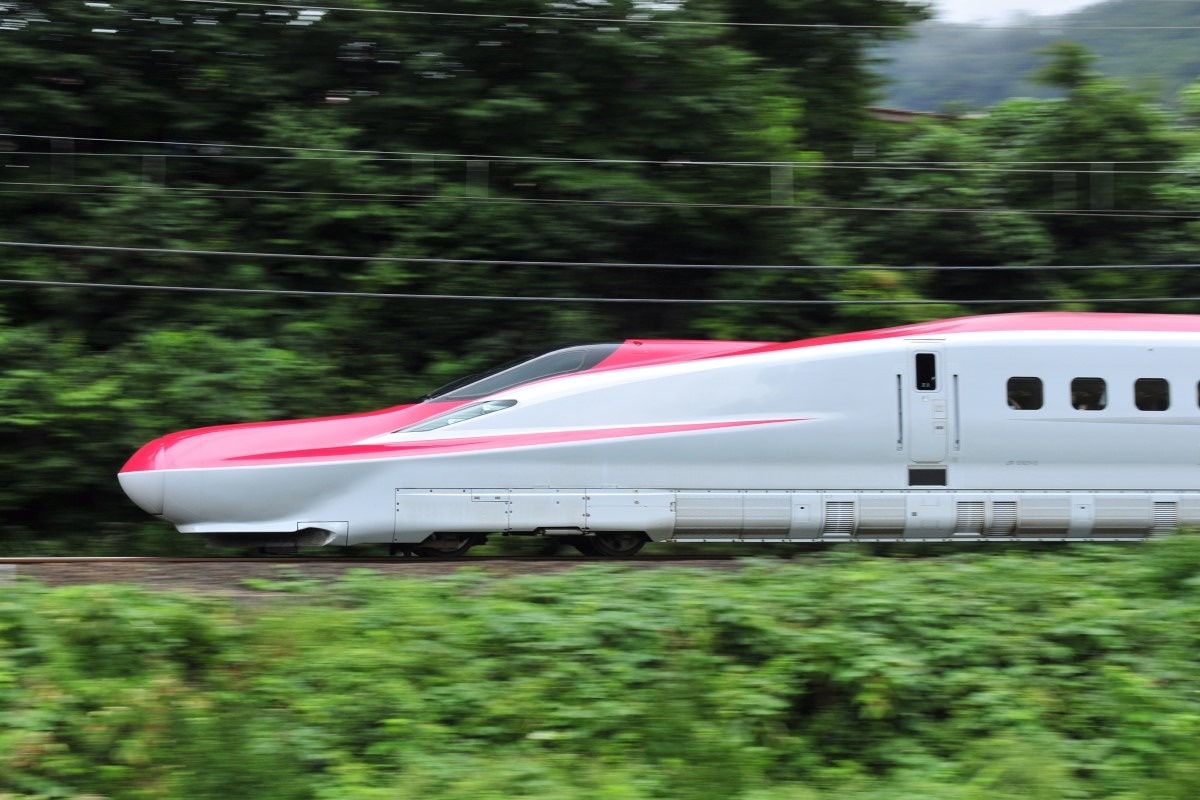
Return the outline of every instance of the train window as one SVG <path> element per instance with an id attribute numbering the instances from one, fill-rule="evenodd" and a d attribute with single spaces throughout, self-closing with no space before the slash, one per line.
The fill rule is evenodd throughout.
<path id="1" fill-rule="evenodd" d="M 415 425 L 403 429 L 397 432 L 427 432 L 472 419 L 517 405 L 517 400 L 492 400 L 463 406 Z"/>
<path id="2" fill-rule="evenodd" d="M 483 397 L 540 379 L 589 369 L 610 355 L 618 348 L 618 344 L 589 345 L 554 351 L 531 358 L 524 358 L 509 362 L 486 372 L 460 379 L 440 388 L 425 396 L 424 400 L 463 400 Z"/>
<path id="3" fill-rule="evenodd" d="M 1013 377 L 1008 379 L 1007 386 L 1007 401 L 1009 408 L 1016 410 L 1037 410 L 1043 407 L 1043 384 L 1041 379 L 1036 377 Z"/>
<path id="4" fill-rule="evenodd" d="M 1107 405 L 1107 397 L 1106 384 L 1103 378 L 1086 377 L 1073 379 L 1071 385 L 1071 402 L 1074 409 L 1081 410 L 1103 410 Z"/>
<path id="5" fill-rule="evenodd" d="M 1170 404 L 1169 393 L 1169 384 L 1165 379 L 1151 378 L 1136 379 L 1134 388 L 1135 402 L 1137 409 L 1145 411 L 1164 411 L 1168 409 Z"/>
<path id="6" fill-rule="evenodd" d="M 916 388 L 919 391 L 937 391 L 936 357 L 935 353 L 915 353 L 915 362 Z"/>

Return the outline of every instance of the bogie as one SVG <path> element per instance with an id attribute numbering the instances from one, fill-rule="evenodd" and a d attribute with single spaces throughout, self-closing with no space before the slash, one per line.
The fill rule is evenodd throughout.
<path id="1" fill-rule="evenodd" d="M 484 535 L 472 533 L 436 533 L 431 535 L 419 545 L 413 547 L 411 551 L 416 555 L 431 558 L 454 558 L 464 556 L 473 547 L 486 541 Z"/>
<path id="2" fill-rule="evenodd" d="M 637 554 L 642 548 L 646 541 L 645 533 L 638 532 L 620 532 L 612 533 L 596 533 L 592 539 L 592 547 L 597 555 L 612 558 L 628 558 Z"/>

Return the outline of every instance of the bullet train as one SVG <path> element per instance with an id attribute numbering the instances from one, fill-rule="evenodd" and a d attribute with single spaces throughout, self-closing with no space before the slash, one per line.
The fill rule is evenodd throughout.
<path id="1" fill-rule="evenodd" d="M 556 536 L 591 555 L 630 557 L 647 541 L 791 543 L 863 541 L 970 542 L 1140 540 L 1200 523 L 1200 316 L 1047 312 L 968 317 L 782 343 L 635 340 L 557 350 L 453 385 L 416 404 L 343 417 L 221 426 L 174 433 L 149 443 L 132 456 L 118 476 L 125 493 L 142 509 L 216 545 L 300 547 L 388 542 L 396 552 L 433 556 L 460 556 L 490 535 Z"/>

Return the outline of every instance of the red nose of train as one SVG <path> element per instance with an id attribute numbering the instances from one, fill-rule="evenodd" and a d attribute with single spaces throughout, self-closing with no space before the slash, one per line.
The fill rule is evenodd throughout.
<path id="1" fill-rule="evenodd" d="M 118 476 L 123 490 L 134 503 L 152 515 L 174 517 L 166 511 L 166 489 L 169 481 L 173 487 L 190 484 L 192 470 L 310 461 L 327 448 L 345 447 L 363 439 L 403 427 L 462 404 L 458 402 L 430 402 L 338 417 L 237 424 L 181 431 L 152 441 L 138 450 L 123 467 Z"/>

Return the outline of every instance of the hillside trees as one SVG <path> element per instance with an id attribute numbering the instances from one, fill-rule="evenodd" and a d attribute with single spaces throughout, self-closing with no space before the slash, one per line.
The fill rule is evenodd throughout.
<path id="1" fill-rule="evenodd" d="M 1193 261 L 1184 251 L 1195 235 L 1184 215 L 1189 203 L 1174 165 L 1182 156 L 1184 141 L 1170 115 L 1140 94 L 1094 72 L 1088 52 L 1069 42 L 1049 48 L 1036 78 L 1064 92 L 1056 99 L 1014 99 L 1000 103 L 980 118 L 925 124 L 882 156 L 896 163 L 894 169 L 882 164 L 865 184 L 860 201 L 896 211 L 864 215 L 862 229 L 882 264 L 928 266 L 923 285 L 927 294 L 961 300 L 1127 298 L 1169 296 L 1184 289 L 1170 270 L 1034 270 L 995 279 L 988 271 L 951 272 L 937 267 L 1004 265 L 1088 267 Z M 944 213 L 901 211 L 914 208 L 943 209 Z"/>
<path id="2" fill-rule="evenodd" d="M 1198 67 L 1195 45 L 1195 28 L 1200 21 L 1200 10 L 1194 4 L 1135 0 L 1110 0 L 1092 3 L 1072 13 L 1055 16 L 1025 14 L 1012 16 L 1001 25 L 956 24 L 931 21 L 914 28 L 911 35 L 879 49 L 880 71 L 891 79 L 885 103 L 903 108 L 933 111 L 960 106 L 982 111 L 1012 96 L 1056 97 L 1054 90 L 1028 80 L 1041 60 L 1039 53 L 1049 40 L 1078 42 L 1097 56 L 1096 68 L 1110 79 L 1119 79 L 1153 95 L 1160 102 L 1171 102 L 1178 91 L 1195 79 Z"/>

